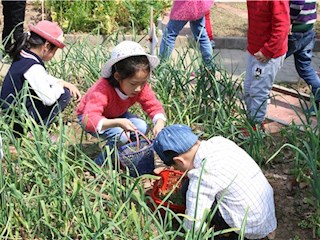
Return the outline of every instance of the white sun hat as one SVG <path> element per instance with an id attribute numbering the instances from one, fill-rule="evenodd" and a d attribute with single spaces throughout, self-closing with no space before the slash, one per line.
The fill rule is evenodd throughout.
<path id="1" fill-rule="evenodd" d="M 147 57 L 148 58 L 151 70 L 153 70 L 159 63 L 160 62 L 157 56 L 146 54 L 142 46 L 139 44 L 135 42 L 131 41 L 123 41 L 114 47 L 111 53 L 111 57 L 102 68 L 102 77 L 107 78 L 111 76 L 112 66 L 116 63 L 126 58 L 133 56 L 140 56 L 142 55 Z"/>

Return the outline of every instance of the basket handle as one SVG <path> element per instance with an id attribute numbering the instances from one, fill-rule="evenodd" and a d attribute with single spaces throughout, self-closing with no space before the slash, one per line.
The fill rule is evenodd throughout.
<path id="1" fill-rule="evenodd" d="M 137 144 L 137 148 L 140 149 L 140 145 L 139 134 L 147 141 L 150 146 L 151 144 L 151 142 L 147 136 L 140 131 L 139 130 L 135 130 L 134 132 L 136 137 Z M 132 143 L 131 138 L 130 140 L 130 136 L 128 136 L 127 131 L 123 130 L 119 136 L 119 139 L 124 132 L 129 142 Z"/>

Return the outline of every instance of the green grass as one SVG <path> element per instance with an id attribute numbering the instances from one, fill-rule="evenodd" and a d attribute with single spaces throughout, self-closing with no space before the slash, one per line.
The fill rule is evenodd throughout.
<path id="1" fill-rule="evenodd" d="M 88 154 L 88 149 L 93 146 L 85 146 L 86 134 L 77 132 L 74 124 L 65 126 L 64 122 L 75 122 L 75 103 L 72 103 L 49 131 L 58 134 L 58 142 L 52 144 L 46 129 L 33 123 L 32 119 L 27 117 L 26 110 L 22 107 L 17 110 L 21 119 L 26 120 L 25 127 L 31 130 L 33 137 L 24 137 L 17 139 L 13 137 L 11 123 L 20 119 L 0 118 L 0 133 L 3 139 L 5 159 L 2 163 L 0 171 L 0 238 L 53 239 L 179 239 L 210 239 L 214 229 L 207 229 L 202 233 L 185 230 L 180 215 L 175 214 L 167 208 L 160 206 L 154 211 L 146 204 L 152 200 L 145 194 L 141 178 L 131 178 L 126 174 L 111 168 L 111 159 L 101 168 L 97 167 Z M 178 54 L 176 61 L 165 63 L 155 70 L 151 84 L 157 95 L 164 105 L 168 119 L 168 124 L 179 123 L 190 125 L 197 133 L 204 132 L 203 138 L 221 135 L 230 138 L 242 147 L 263 167 L 272 155 L 277 161 L 281 160 L 283 150 L 277 151 L 287 140 L 292 150 L 296 164 L 293 170 L 298 169 L 310 180 L 311 194 L 306 197 L 315 210 L 315 214 L 319 214 L 319 160 L 319 132 L 308 128 L 309 123 L 305 122 L 305 132 L 300 134 L 294 126 L 286 128 L 283 133 L 282 141 L 274 140 L 272 136 L 264 138 L 258 133 L 253 132 L 250 138 L 244 141 L 238 137 L 239 129 L 249 126 L 244 109 L 244 105 L 238 97 L 242 91 L 241 86 L 234 83 L 231 76 L 219 65 L 209 71 L 203 64 L 199 54 L 195 54 L 190 48 Z M 57 77 L 70 80 L 84 92 L 93 84 L 100 75 L 100 68 L 109 56 L 109 47 L 122 40 L 122 36 L 114 34 L 103 42 L 93 45 L 86 39 L 69 43 L 58 61 L 52 61 L 47 65 L 50 72 Z M 9 153 L 9 145 L 14 145 L 19 154 L 15 157 Z M 317 215 L 312 215 L 313 225 L 319 232 Z M 194 79 L 189 79 L 192 71 L 198 72 Z M 164 218 L 160 217 L 160 208 L 167 213 Z M 139 108 L 133 108 L 134 112 L 144 116 Z M 145 178 L 155 178 L 150 175 Z"/>

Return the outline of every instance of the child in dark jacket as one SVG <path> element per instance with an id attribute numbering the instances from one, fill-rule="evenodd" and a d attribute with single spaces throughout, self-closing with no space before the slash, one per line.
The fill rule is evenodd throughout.
<path id="1" fill-rule="evenodd" d="M 44 20 L 35 25 L 30 25 L 30 32 L 23 34 L 18 41 L 17 40 L 9 51 L 9 54 L 13 61 L 10 67 L 2 85 L 0 100 L 0 105 L 3 111 L 9 116 L 13 110 L 17 116 L 21 108 L 21 103 L 24 104 L 30 116 L 34 119 L 36 123 L 48 126 L 52 123 L 54 118 L 68 105 L 71 96 L 75 97 L 77 101 L 81 99 L 81 95 L 78 89 L 72 84 L 52 76 L 46 70 L 44 62 L 52 59 L 58 48 L 62 48 L 65 46 L 63 42 L 63 33 L 60 27 L 55 23 Z M 15 136 L 20 136 L 24 130 L 20 123 L 15 123 L 13 128 Z M 23 122 L 23 119 L 18 120 Z"/>

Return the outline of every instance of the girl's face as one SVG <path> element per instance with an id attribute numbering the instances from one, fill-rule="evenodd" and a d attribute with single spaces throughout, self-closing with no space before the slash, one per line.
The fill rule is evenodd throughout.
<path id="1" fill-rule="evenodd" d="M 46 45 L 45 43 L 42 50 L 43 55 L 42 53 L 42 60 L 45 61 L 50 61 L 52 59 L 56 52 L 58 48 L 56 47 L 52 48 L 52 45 L 47 42 L 46 41 Z"/>
<path id="2" fill-rule="evenodd" d="M 144 87 L 149 77 L 149 71 L 148 71 L 144 69 L 140 69 L 136 71 L 134 76 L 120 80 L 117 81 L 119 81 L 120 89 L 123 93 L 129 97 L 133 97 L 140 93 L 141 91 Z M 119 74 L 115 73 L 115 78 L 118 79 L 117 76 Z"/>

